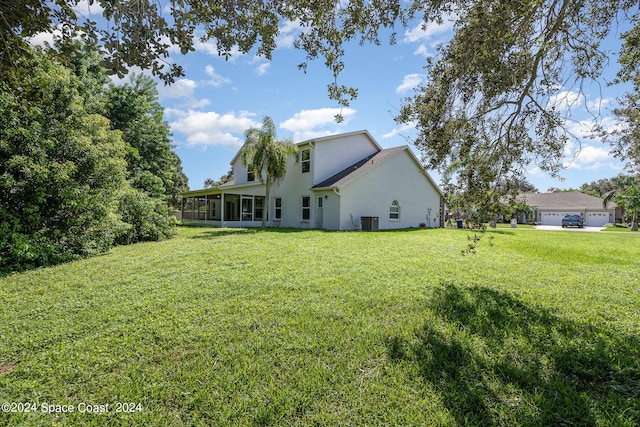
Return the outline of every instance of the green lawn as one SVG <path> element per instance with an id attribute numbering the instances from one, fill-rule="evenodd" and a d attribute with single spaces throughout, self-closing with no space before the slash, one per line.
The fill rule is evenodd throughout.
<path id="1" fill-rule="evenodd" d="M 150 426 L 321 425 L 591 425 L 634 426 L 640 424 L 640 236 L 636 233 L 575 233 L 501 229 L 489 231 L 475 255 L 460 256 L 472 232 L 454 229 L 415 230 L 377 233 L 180 228 L 178 237 L 170 241 L 117 248 L 104 256 L 0 278 L 0 402 L 14 402 L 10 409 L 36 412 L 0 412 L 0 425 L 146 425 Z"/>

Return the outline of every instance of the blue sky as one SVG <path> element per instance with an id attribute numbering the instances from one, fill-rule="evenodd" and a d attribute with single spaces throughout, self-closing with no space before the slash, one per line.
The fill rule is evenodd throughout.
<path id="1" fill-rule="evenodd" d="M 165 108 L 165 120 L 170 124 L 176 151 L 180 157 L 191 189 L 200 189 L 207 178 L 217 179 L 228 171 L 230 161 L 243 142 L 243 132 L 251 126 L 259 126 L 265 114 L 273 118 L 279 137 L 291 137 L 296 142 L 324 135 L 367 129 L 383 148 L 411 144 L 406 140 L 413 135 L 411 128 L 398 125 L 394 120 L 404 98 L 410 96 L 417 85 L 425 80 L 425 58 L 435 54 L 435 46 L 451 37 L 451 24 L 424 26 L 418 20 L 406 29 L 398 28 L 397 44 L 379 46 L 351 44 L 346 47 L 345 68 L 337 83 L 358 88 L 358 98 L 347 108 L 341 108 L 328 98 L 327 85 L 334 80 L 321 60 L 310 62 L 306 74 L 296 67 L 305 60 L 305 53 L 293 48 L 293 39 L 300 30 L 295 23 L 282 23 L 280 36 L 271 61 L 249 54 L 235 53 L 228 61 L 218 55 L 214 42 L 196 44 L 196 51 L 184 56 L 176 51 L 169 60 L 183 66 L 186 75 L 171 86 L 158 85 L 161 103 Z M 553 178 L 532 166 L 526 178 L 541 191 L 554 187 L 561 188 L 578 187 L 583 183 L 614 176 L 623 171 L 623 164 L 608 154 L 609 148 L 598 141 L 583 139 L 581 150 L 573 143 L 566 148 L 566 169 L 561 172 L 563 181 Z M 609 110 L 620 92 L 604 85 L 586 87 L 586 99 L 568 88 L 556 102 L 574 104 L 572 120 L 566 125 L 577 135 L 586 134 L 584 121 L 588 119 L 587 108 L 600 107 L 604 125 L 614 126 Z M 82 13 L 94 16 L 101 11 L 94 6 Z M 338 125 L 333 118 L 338 111 L 346 118 Z M 430 171 L 437 183 L 441 178 L 435 171 Z"/>

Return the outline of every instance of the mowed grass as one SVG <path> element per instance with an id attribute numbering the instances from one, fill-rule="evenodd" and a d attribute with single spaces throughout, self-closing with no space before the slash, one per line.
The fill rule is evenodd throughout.
<path id="1" fill-rule="evenodd" d="M 640 424 L 640 237 L 635 233 L 576 233 L 523 230 L 496 230 L 488 232 L 475 255 L 460 256 L 472 232 L 453 229 L 411 230 L 380 233 L 184 228 L 170 241 L 117 248 L 105 256 L 0 278 L 0 402 L 31 403 L 30 412 L 0 412 L 0 425 L 146 425 L 150 426 L 323 425 L 591 425 L 632 426 Z M 61 412 L 69 404 L 75 412 Z"/>

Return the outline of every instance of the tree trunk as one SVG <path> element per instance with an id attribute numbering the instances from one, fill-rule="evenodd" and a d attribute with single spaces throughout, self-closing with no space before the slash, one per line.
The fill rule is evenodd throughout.
<path id="1" fill-rule="evenodd" d="M 265 198 L 262 215 L 262 228 L 266 228 L 267 216 L 269 211 L 270 201 L 270 194 L 271 180 L 269 176 L 267 175 L 266 179 L 265 190 Z"/>
<path id="2" fill-rule="evenodd" d="M 638 224 L 637 215 L 637 211 L 634 211 L 633 218 L 632 217 L 631 231 L 638 231 Z"/>

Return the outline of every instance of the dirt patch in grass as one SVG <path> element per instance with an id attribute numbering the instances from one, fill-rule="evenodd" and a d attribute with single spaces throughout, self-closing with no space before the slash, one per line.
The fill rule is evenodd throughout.
<path id="1" fill-rule="evenodd" d="M 0 376 L 4 375 L 9 372 L 15 368 L 15 365 L 9 364 L 0 364 Z"/>

